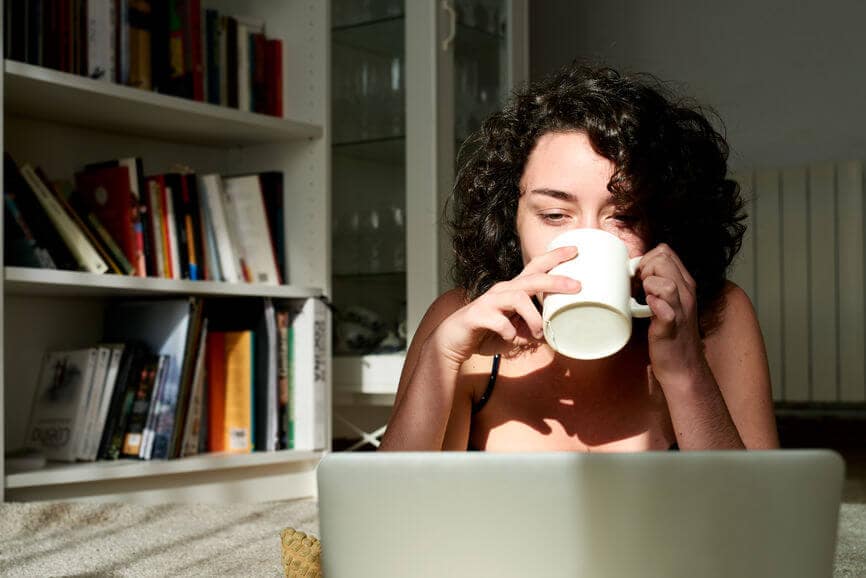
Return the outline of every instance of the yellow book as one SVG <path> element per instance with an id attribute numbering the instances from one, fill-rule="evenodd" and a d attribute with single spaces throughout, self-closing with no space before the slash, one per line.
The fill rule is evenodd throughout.
<path id="1" fill-rule="evenodd" d="M 249 453 L 252 449 L 252 394 L 254 365 L 253 364 L 253 331 L 248 331 L 225 333 L 225 365 L 224 448 L 231 453 Z"/>

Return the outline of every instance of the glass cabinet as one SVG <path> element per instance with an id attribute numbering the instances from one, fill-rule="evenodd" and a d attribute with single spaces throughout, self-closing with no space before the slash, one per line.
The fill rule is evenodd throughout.
<path id="1" fill-rule="evenodd" d="M 442 207 L 453 181 L 456 154 L 465 138 L 479 127 L 484 118 L 502 104 L 513 86 L 527 78 L 526 0 L 333 0 L 331 7 L 332 206 L 331 227 L 334 322 L 334 385 L 336 402 L 357 403 L 361 394 L 394 395 L 407 345 L 428 305 L 447 288 L 448 244 L 442 225 Z"/>

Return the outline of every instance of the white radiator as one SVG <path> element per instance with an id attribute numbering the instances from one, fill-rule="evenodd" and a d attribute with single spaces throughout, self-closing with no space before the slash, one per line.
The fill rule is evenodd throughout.
<path id="1" fill-rule="evenodd" d="M 864 174 L 862 161 L 823 163 L 781 170 L 761 170 L 735 175 L 747 200 L 748 228 L 741 251 L 735 262 L 731 278 L 749 294 L 756 308 L 766 345 L 775 400 L 790 402 L 861 402 L 866 400 L 864 333 Z"/>

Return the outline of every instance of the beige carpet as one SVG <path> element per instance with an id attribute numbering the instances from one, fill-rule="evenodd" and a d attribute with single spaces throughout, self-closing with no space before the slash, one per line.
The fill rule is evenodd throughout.
<path id="1" fill-rule="evenodd" d="M 282 576 L 279 530 L 288 525 L 318 536 L 316 502 L 309 500 L 242 505 L 147 506 L 90 504 L 0 504 L 0 576 L 54 576 L 85 575 L 130 576 Z M 840 512 L 839 537 L 834 578 L 860 578 L 866 576 L 866 486 L 848 483 L 846 487 L 846 501 Z"/>
<path id="2" fill-rule="evenodd" d="M 0 504 L 0 576 L 59 576 L 82 575 L 133 576 L 282 576 L 280 530 L 288 525 L 318 536 L 317 505 L 311 500 L 257 504 L 140 506 L 116 504 L 64 503 Z"/>

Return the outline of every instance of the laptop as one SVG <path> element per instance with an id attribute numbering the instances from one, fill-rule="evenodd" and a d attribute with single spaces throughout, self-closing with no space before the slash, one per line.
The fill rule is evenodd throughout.
<path id="1" fill-rule="evenodd" d="M 539 453 L 331 453 L 318 466 L 319 513 L 323 571 L 328 578 L 491 577 L 657 577 L 661 578 L 698 577 L 826 578 L 832 575 L 838 516 L 845 466 L 841 456 L 829 450 L 779 450 L 773 451 L 656 452 L 621 454 Z"/>

